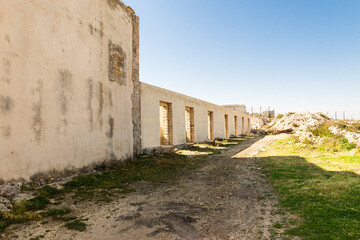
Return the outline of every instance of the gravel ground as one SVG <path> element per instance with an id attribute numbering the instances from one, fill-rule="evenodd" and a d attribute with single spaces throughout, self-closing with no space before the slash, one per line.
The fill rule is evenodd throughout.
<path id="1" fill-rule="evenodd" d="M 63 223 L 54 221 L 40 223 L 34 222 L 27 225 L 13 226 L 10 230 L 12 234 L 8 235 L 5 239 L 29 239 L 33 238 L 66 240 L 73 239 L 105 240 L 122 239 L 217 239 L 276 239 L 280 230 L 274 230 L 273 224 L 281 220 L 284 216 L 276 213 L 278 201 L 272 190 L 271 186 L 267 184 L 261 171 L 261 166 L 257 165 L 255 157 L 259 151 L 264 151 L 268 144 L 283 137 L 282 135 L 255 138 L 228 149 L 217 155 L 210 155 L 208 164 L 199 170 L 187 173 L 175 184 L 163 184 L 155 187 L 151 182 L 140 182 L 135 185 L 136 192 L 129 194 L 126 198 L 117 200 L 109 204 L 98 205 L 92 204 L 85 205 L 77 208 L 77 214 L 88 220 L 88 229 L 84 232 L 71 231 L 65 228 Z"/>

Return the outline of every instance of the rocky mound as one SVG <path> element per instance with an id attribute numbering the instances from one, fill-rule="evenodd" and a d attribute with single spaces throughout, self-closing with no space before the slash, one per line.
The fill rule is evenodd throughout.
<path id="1" fill-rule="evenodd" d="M 348 139 L 349 142 L 358 145 L 356 146 L 360 146 L 360 133 L 349 131 L 339 128 L 341 127 L 335 126 L 330 126 L 329 129 L 332 133 L 336 135 L 340 135 Z"/>
<path id="2" fill-rule="evenodd" d="M 325 115 L 321 113 L 317 113 L 301 112 L 295 113 L 291 112 L 277 118 L 272 121 L 269 125 L 269 132 L 274 132 L 272 133 L 281 132 L 293 132 L 297 133 L 302 132 L 307 132 L 308 129 L 314 127 L 318 126 L 324 123 L 329 120 L 331 119 Z"/>
<path id="3" fill-rule="evenodd" d="M 264 128 L 264 126 L 270 123 L 272 121 L 269 118 L 265 117 L 252 117 L 251 120 L 251 128 L 256 130 Z"/>

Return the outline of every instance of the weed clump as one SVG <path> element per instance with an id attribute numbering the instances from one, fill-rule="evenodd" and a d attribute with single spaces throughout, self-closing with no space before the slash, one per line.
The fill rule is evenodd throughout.
<path id="1" fill-rule="evenodd" d="M 345 121 L 340 121 L 336 123 L 336 126 L 343 130 L 351 132 L 359 133 L 360 131 L 360 122 L 354 122 L 350 123 Z"/>
<path id="2" fill-rule="evenodd" d="M 316 137 L 333 137 L 334 135 L 329 129 L 329 124 L 322 124 L 322 125 L 315 127 L 309 129 L 312 134 Z"/>
<path id="3" fill-rule="evenodd" d="M 31 212 L 26 212 L 22 214 L 16 214 L 12 212 L 0 212 L 0 233 L 4 231 L 7 227 L 13 224 L 19 223 L 23 223 L 32 220 L 36 220 L 41 218 L 41 216 L 39 214 Z"/>
<path id="4" fill-rule="evenodd" d="M 62 208 L 58 209 L 51 209 L 41 213 L 40 215 L 44 217 L 48 217 L 51 216 L 57 218 L 55 217 L 59 217 L 67 214 L 71 212 L 71 210 L 67 208 Z"/>
<path id="5" fill-rule="evenodd" d="M 41 196 L 39 196 L 28 200 L 24 200 L 14 206 L 13 212 L 17 214 L 21 214 L 25 212 L 40 210 L 44 209 L 50 202 L 48 199 Z"/>
<path id="6" fill-rule="evenodd" d="M 0 232 L 2 232 L 10 225 L 18 223 L 22 223 L 33 220 L 37 220 L 46 217 L 55 216 L 53 217 L 65 215 L 71 211 L 68 209 L 53 209 L 41 212 L 38 211 L 44 210 L 50 203 L 50 200 L 60 194 L 61 191 L 55 188 L 48 186 L 44 186 L 38 190 L 38 196 L 27 200 L 23 200 L 20 202 L 13 204 L 13 208 L 11 212 L 0 212 Z"/>
<path id="7" fill-rule="evenodd" d="M 345 151 L 349 151 L 354 149 L 357 147 L 356 144 L 350 143 L 347 138 L 346 138 L 342 136 L 333 134 L 329 129 L 332 123 L 328 122 L 319 126 L 311 128 L 310 131 L 313 135 L 313 136 L 317 137 L 316 141 L 311 140 L 307 140 L 303 143 L 307 144 L 312 143 L 313 147 L 320 151 L 340 152 Z"/>
<path id="8" fill-rule="evenodd" d="M 308 131 L 310 134 L 310 136 L 305 136 L 301 138 L 297 136 L 291 137 L 291 142 L 296 143 L 292 147 L 297 150 L 301 149 L 308 150 L 315 150 L 325 152 L 333 152 L 331 153 L 340 152 L 346 152 L 357 149 L 357 145 L 353 143 L 349 142 L 349 140 L 343 136 L 332 133 L 329 128 L 333 126 L 334 122 L 329 121 L 318 126 L 309 128 Z"/>
<path id="9" fill-rule="evenodd" d="M 74 220 L 76 221 L 72 221 L 65 224 L 65 227 L 71 230 L 75 230 L 80 231 L 82 232 L 86 230 L 87 226 L 83 221 L 79 220 Z"/>
<path id="10" fill-rule="evenodd" d="M 51 199 L 57 196 L 62 193 L 62 191 L 56 188 L 55 188 L 47 185 L 43 187 L 38 191 L 40 196 L 45 197 L 43 198 Z"/>

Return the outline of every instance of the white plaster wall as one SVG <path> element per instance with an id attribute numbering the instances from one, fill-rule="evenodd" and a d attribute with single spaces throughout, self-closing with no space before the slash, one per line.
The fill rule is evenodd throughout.
<path id="1" fill-rule="evenodd" d="M 142 98 L 141 102 L 142 134 L 142 149 L 157 147 L 160 147 L 160 128 L 159 105 L 160 101 L 172 103 L 173 125 L 173 141 L 174 145 L 182 144 L 186 142 L 185 129 L 185 106 L 194 107 L 195 137 L 195 142 L 203 142 L 208 140 L 208 111 L 213 111 L 214 115 L 214 138 L 225 138 L 225 119 L 224 115 L 228 113 L 229 123 L 229 135 L 235 135 L 234 115 L 238 115 L 238 134 L 241 135 L 241 117 L 245 117 L 246 134 L 248 129 L 247 122 L 250 116 L 244 113 L 232 110 L 232 109 L 213 104 L 194 98 L 144 83 L 141 83 L 141 94 Z"/>
<path id="2" fill-rule="evenodd" d="M 26 179 L 36 173 L 54 169 L 61 170 L 74 167 L 79 168 L 114 156 L 119 159 L 124 159 L 132 156 L 133 148 L 133 134 L 131 108 L 131 94 L 133 90 L 132 78 L 132 19 L 123 7 L 112 8 L 106 0 L 25 0 L 0 0 L 0 174 L 0 179 L 7 180 L 21 177 Z M 109 40 L 121 46 L 126 55 L 126 87 L 108 80 L 109 58 L 108 48 Z"/>

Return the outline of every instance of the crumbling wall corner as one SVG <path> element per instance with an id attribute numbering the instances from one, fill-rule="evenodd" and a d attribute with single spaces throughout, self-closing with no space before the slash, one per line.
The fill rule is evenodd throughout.
<path id="1" fill-rule="evenodd" d="M 132 112 L 133 134 L 133 152 L 134 156 L 138 156 L 141 152 L 141 97 L 140 95 L 141 93 L 139 77 L 139 17 L 134 14 L 132 16 L 132 26 L 133 30 L 132 35 L 132 72 L 133 92 L 131 97 L 132 99 Z"/>

